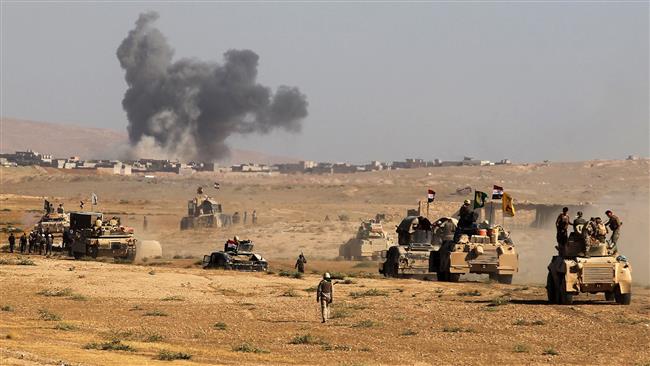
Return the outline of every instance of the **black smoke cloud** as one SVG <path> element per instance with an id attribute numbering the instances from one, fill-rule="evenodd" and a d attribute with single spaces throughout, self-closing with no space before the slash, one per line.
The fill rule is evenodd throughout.
<path id="1" fill-rule="evenodd" d="M 153 24 L 158 18 L 158 14 L 154 12 L 140 14 L 135 26 L 117 49 L 117 56 L 123 69 L 128 87 L 122 103 L 129 121 L 128 130 L 133 155 L 163 157 L 176 157 L 209 161 L 217 160 L 228 156 L 227 138 L 233 134 L 268 133 L 276 129 L 297 132 L 301 131 L 301 122 L 307 115 L 307 97 L 296 87 L 281 86 L 273 93 L 271 89 L 256 82 L 259 56 L 251 50 L 230 50 L 225 53 L 223 64 L 192 59 L 182 59 L 172 63 L 173 52 L 165 37 Z"/>

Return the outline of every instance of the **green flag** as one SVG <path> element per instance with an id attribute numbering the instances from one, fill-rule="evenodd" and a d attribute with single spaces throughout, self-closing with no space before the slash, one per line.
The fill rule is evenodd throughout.
<path id="1" fill-rule="evenodd" d="M 474 209 L 480 208 L 484 207 L 486 199 L 487 199 L 488 195 L 484 192 L 479 191 L 475 191 L 474 203 L 473 205 Z"/>

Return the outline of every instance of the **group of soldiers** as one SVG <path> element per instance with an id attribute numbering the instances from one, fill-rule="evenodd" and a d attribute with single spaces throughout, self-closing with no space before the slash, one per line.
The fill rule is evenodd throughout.
<path id="1" fill-rule="evenodd" d="M 239 212 L 235 212 L 232 217 L 232 223 L 235 224 L 239 224 L 242 219 L 242 214 L 241 216 Z M 251 215 L 251 221 L 253 225 L 257 225 L 257 214 L 256 210 L 253 210 Z M 247 211 L 244 211 L 243 216 L 243 224 L 246 225 L 248 220 L 248 216 L 249 216 Z"/>
<path id="2" fill-rule="evenodd" d="M 569 226 L 573 226 L 573 232 L 584 240 L 585 248 L 585 255 L 588 255 L 588 247 L 603 243 L 607 243 L 607 235 L 611 230 L 611 235 L 609 241 L 609 247 L 613 253 L 617 253 L 617 243 L 620 236 L 620 231 L 623 224 L 621 220 L 611 210 L 607 210 L 605 213 L 608 218 L 608 222 L 604 222 L 600 217 L 592 217 L 587 221 L 583 216 L 583 212 L 579 211 L 573 221 L 568 215 L 569 207 L 564 207 L 558 216 L 555 223 L 556 227 L 556 238 L 560 252 L 563 252 L 569 240 Z"/>
<path id="3" fill-rule="evenodd" d="M 19 245 L 19 252 L 22 254 L 27 253 L 29 254 L 38 252 L 39 255 L 45 255 L 52 254 L 52 249 L 54 237 L 47 228 L 46 230 L 33 230 L 29 233 L 29 237 L 24 231 L 18 239 Z M 14 254 L 16 242 L 16 236 L 11 232 L 8 239 L 9 243 L 9 251 Z"/>

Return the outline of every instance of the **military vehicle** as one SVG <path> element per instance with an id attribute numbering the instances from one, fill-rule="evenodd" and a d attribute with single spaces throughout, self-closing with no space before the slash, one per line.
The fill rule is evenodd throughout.
<path id="1" fill-rule="evenodd" d="M 604 293 L 606 301 L 614 301 L 619 304 L 629 305 L 631 301 L 631 266 L 626 257 L 613 252 L 607 242 L 595 242 L 589 245 L 585 245 L 585 238 L 576 233 L 571 233 L 566 247 L 559 255 L 553 256 L 548 266 L 547 285 L 546 284 L 548 303 L 565 305 L 573 303 L 573 297 L 581 293 Z"/>
<path id="2" fill-rule="evenodd" d="M 385 232 L 381 223 L 373 219 L 374 220 L 363 221 L 359 227 L 356 236 L 339 247 L 339 257 L 349 260 L 378 260 L 381 256 L 381 252 L 385 251 L 393 245 L 391 238 Z"/>
<path id="3" fill-rule="evenodd" d="M 134 237 L 132 228 L 125 227 L 120 225 L 120 218 L 114 217 L 105 221 L 102 213 L 92 212 L 72 212 L 70 215 L 70 227 L 73 232 L 73 241 L 71 250 L 75 258 L 79 259 L 85 256 L 89 256 L 93 258 L 100 256 L 106 256 L 131 261 L 135 260 L 136 250 L 136 240 Z"/>
<path id="4" fill-rule="evenodd" d="M 230 225 L 231 217 L 222 213 L 222 208 L 221 204 L 208 197 L 200 199 L 198 197 L 188 201 L 188 214 L 180 220 L 180 230 L 185 230 L 197 228 L 205 228 L 220 227 Z"/>
<path id="5" fill-rule="evenodd" d="M 254 244 L 249 240 L 244 240 L 236 242 L 229 240 L 225 245 L 224 251 L 217 251 L 203 257 L 202 267 L 205 269 L 214 268 L 243 271 L 267 271 L 268 267 L 267 261 L 263 258 L 261 254 L 253 253 Z"/>
<path id="6" fill-rule="evenodd" d="M 38 223 L 34 225 L 34 230 L 37 231 L 48 232 L 52 234 L 53 238 L 53 243 L 55 247 L 63 247 L 63 240 L 64 232 L 69 229 L 70 225 L 69 214 L 63 213 L 56 213 L 50 212 L 42 216 Z"/>
<path id="7" fill-rule="evenodd" d="M 459 280 L 461 274 L 475 273 L 480 274 L 488 274 L 490 278 L 501 283 L 511 283 L 513 274 L 518 271 L 518 255 L 509 237 L 509 233 L 502 228 L 497 226 L 489 230 L 491 235 L 483 235 L 488 233 L 488 229 L 479 229 L 473 230 L 476 234 L 465 233 L 454 240 L 457 222 L 454 218 L 444 217 L 432 223 L 425 217 L 408 216 L 404 219 L 397 228 L 398 238 L 398 245 L 390 248 L 384 255 L 386 259 L 379 271 L 386 276 L 397 277 L 411 276 L 416 274 L 425 275 L 435 272 L 438 280 L 455 282 Z"/>

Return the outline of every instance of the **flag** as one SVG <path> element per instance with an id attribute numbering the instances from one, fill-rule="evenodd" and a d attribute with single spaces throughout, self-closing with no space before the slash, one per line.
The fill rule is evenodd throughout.
<path id="1" fill-rule="evenodd" d="M 220 184 L 218 182 L 214 182 L 214 188 L 216 189 L 220 189 Z"/>
<path id="2" fill-rule="evenodd" d="M 97 205 L 98 201 L 98 198 L 96 194 L 94 193 L 92 193 L 91 196 L 91 204 L 93 205 Z"/>
<path id="3" fill-rule="evenodd" d="M 503 191 L 503 187 L 502 187 L 495 185 L 493 186 L 492 199 L 501 199 L 504 193 Z"/>
<path id="4" fill-rule="evenodd" d="M 507 215 L 512 217 L 515 216 L 515 209 L 513 203 L 513 198 L 507 193 L 503 193 L 502 203 L 502 207 L 504 215 Z"/>
<path id="5" fill-rule="evenodd" d="M 430 189 L 429 188 L 427 197 L 428 203 L 434 202 L 435 196 L 436 192 Z"/>
<path id="6" fill-rule="evenodd" d="M 473 208 L 475 209 L 484 207 L 485 203 L 485 202 L 488 197 L 487 193 L 479 191 L 475 191 L 475 194 Z"/>

